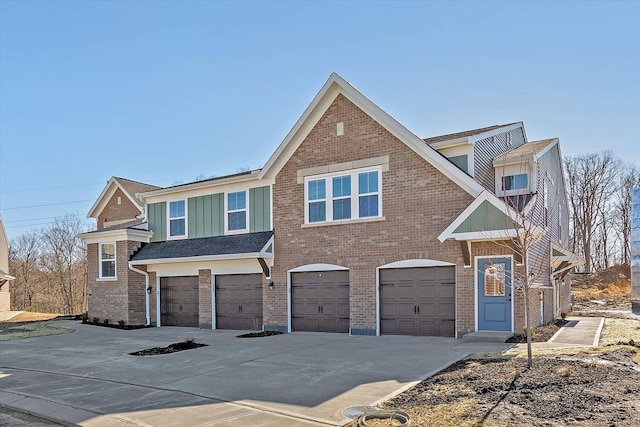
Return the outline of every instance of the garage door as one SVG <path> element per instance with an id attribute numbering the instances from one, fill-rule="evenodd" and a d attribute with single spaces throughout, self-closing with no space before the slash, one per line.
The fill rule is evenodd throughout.
<path id="1" fill-rule="evenodd" d="M 242 274 L 240 275 L 220 275 L 215 277 L 216 319 L 216 328 L 221 329 L 238 329 L 261 330 L 263 322 L 262 318 L 263 314 L 262 301 L 262 274 Z"/>
<path id="2" fill-rule="evenodd" d="M 185 276 L 183 277 L 167 277 L 161 278 L 160 287 L 161 293 L 160 297 L 161 303 L 161 326 L 174 326 L 199 327 L 199 305 L 198 282 L 198 276 Z"/>
<path id="3" fill-rule="evenodd" d="M 391 269 L 380 269 L 380 333 L 385 334 L 418 335 L 435 336 L 455 336 L 455 267 L 434 267 Z"/>
<path id="4" fill-rule="evenodd" d="M 324 271 L 320 272 L 311 272 L 291 273 L 292 331 L 341 332 L 347 333 L 349 329 L 349 276 L 348 271 Z"/>

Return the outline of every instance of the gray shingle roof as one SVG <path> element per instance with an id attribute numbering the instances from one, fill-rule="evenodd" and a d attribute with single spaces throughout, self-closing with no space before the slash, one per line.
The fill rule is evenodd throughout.
<path id="1" fill-rule="evenodd" d="M 203 256 L 228 255 L 250 253 L 256 253 L 260 251 L 273 235 L 272 231 L 223 236 L 177 240 L 150 243 L 144 246 L 133 256 L 132 261 L 174 258 L 179 258 Z"/>
<path id="2" fill-rule="evenodd" d="M 159 189 L 162 188 L 157 186 L 140 182 L 127 179 L 120 177 L 114 177 L 131 197 L 134 198 L 136 193 L 142 193 L 148 191 Z"/>
<path id="3" fill-rule="evenodd" d="M 425 143 L 429 144 L 461 138 L 476 135 L 503 127 L 504 127 L 519 123 L 518 121 L 513 123 L 495 125 L 487 127 L 470 130 L 454 133 L 442 135 L 422 139 Z"/>
<path id="4" fill-rule="evenodd" d="M 499 156 L 494 159 L 494 165 L 501 163 L 506 163 L 512 161 L 524 161 L 529 159 L 533 156 L 536 155 L 545 149 L 551 144 L 556 142 L 557 138 L 548 139 L 528 142 Z"/>

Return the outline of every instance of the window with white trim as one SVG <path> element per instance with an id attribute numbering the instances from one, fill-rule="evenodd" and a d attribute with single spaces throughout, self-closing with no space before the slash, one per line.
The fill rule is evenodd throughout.
<path id="1" fill-rule="evenodd" d="M 528 174 L 524 173 L 523 174 L 509 175 L 502 177 L 502 190 L 503 192 L 515 190 L 528 189 Z"/>
<path id="2" fill-rule="evenodd" d="M 227 205 L 226 203 L 227 211 L 226 215 L 227 223 L 227 231 L 232 232 L 247 231 L 247 214 L 246 191 L 241 191 L 239 192 L 227 193 Z"/>
<path id="3" fill-rule="evenodd" d="M 381 168 L 370 168 L 353 171 L 344 171 L 326 175 L 309 177 L 305 179 L 305 224 L 336 222 L 367 218 L 381 217 L 382 210 L 381 201 Z"/>
<path id="4" fill-rule="evenodd" d="M 100 261 L 99 270 L 99 278 L 116 278 L 116 248 L 115 243 L 103 243 L 99 245 L 99 257 Z"/>
<path id="5" fill-rule="evenodd" d="M 169 237 L 178 237 L 186 235 L 186 215 L 185 202 L 186 201 L 182 200 L 177 201 L 169 202 Z"/>

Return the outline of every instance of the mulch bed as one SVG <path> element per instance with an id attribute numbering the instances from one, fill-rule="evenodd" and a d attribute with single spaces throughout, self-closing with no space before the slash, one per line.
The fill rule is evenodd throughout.
<path id="1" fill-rule="evenodd" d="M 606 352 L 593 354 L 581 353 L 534 357 L 532 369 L 526 368 L 526 358 L 491 358 L 475 360 L 468 359 L 455 363 L 447 369 L 385 403 L 384 408 L 408 411 L 413 425 L 472 426 L 487 424 L 540 426 L 573 425 L 623 426 L 640 425 L 640 368 L 633 358 L 636 350 L 627 346 Z"/>
<path id="2" fill-rule="evenodd" d="M 148 349 L 137 351 L 128 354 L 135 356 L 143 356 L 158 355 L 169 354 L 178 352 L 197 348 L 207 346 L 207 344 L 197 343 L 191 340 L 187 340 L 182 342 L 171 344 L 166 347 L 156 347 Z"/>
<path id="3" fill-rule="evenodd" d="M 532 342 L 546 342 L 562 327 L 566 325 L 569 321 L 558 319 L 553 322 L 551 322 L 545 325 L 534 327 L 532 330 Z M 508 343 L 526 343 L 526 335 L 522 334 L 513 336 L 506 341 Z"/>
<path id="4" fill-rule="evenodd" d="M 283 334 L 283 332 L 277 331 L 259 331 L 261 332 L 256 332 L 248 333 L 237 336 L 237 338 L 253 338 L 271 336 Z"/>

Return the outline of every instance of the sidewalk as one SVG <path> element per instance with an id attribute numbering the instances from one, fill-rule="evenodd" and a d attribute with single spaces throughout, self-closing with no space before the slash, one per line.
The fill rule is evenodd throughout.
<path id="1" fill-rule="evenodd" d="M 601 332 L 604 324 L 604 318 L 598 317 L 567 317 L 569 323 L 557 331 L 555 335 L 547 342 L 531 343 L 534 350 L 572 348 L 597 347 L 599 341 Z M 527 345 L 522 342 L 509 351 L 526 351 Z"/>
<path id="2" fill-rule="evenodd" d="M 0 322 L 8 321 L 9 320 L 18 315 L 22 313 L 24 313 L 24 311 L 2 311 L 4 312 L 0 312 Z"/>

